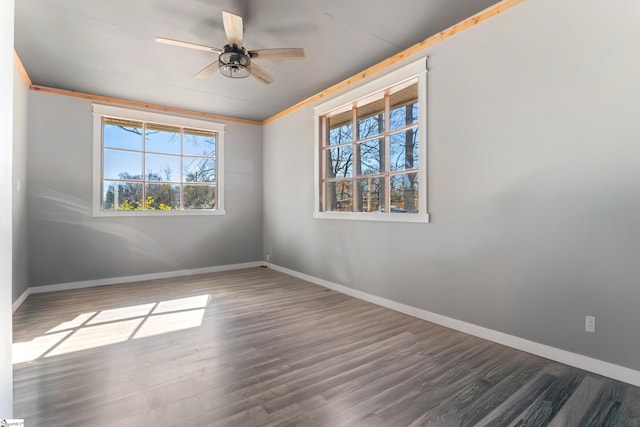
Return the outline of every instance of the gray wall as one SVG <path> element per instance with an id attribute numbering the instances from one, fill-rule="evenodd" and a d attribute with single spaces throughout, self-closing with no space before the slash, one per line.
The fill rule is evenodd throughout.
<path id="1" fill-rule="evenodd" d="M 257 261 L 262 259 L 262 162 L 261 129 L 257 126 L 228 123 L 225 138 L 225 216 L 117 217 L 91 217 L 92 180 L 92 106 L 88 100 L 30 91 L 29 96 L 28 154 L 29 265 L 31 286 L 181 270 Z"/>
<path id="2" fill-rule="evenodd" d="M 12 235 L 11 223 L 12 187 L 12 154 L 13 138 L 12 134 L 13 124 L 13 74 L 14 70 L 13 61 L 13 26 L 14 0 L 0 1 L 0 177 L 0 199 L 3 203 L 3 208 L 0 212 L 0 418 L 11 418 L 13 413 L 11 344 L 12 344 Z"/>
<path id="3" fill-rule="evenodd" d="M 313 108 L 302 109 L 264 128 L 264 250 L 273 263 L 376 295 L 492 329 L 640 370 L 640 284 L 640 220 L 640 120 L 640 57 L 638 53 L 640 10 L 635 0 L 604 2 L 600 0 L 529 0 L 420 54 L 430 54 L 429 95 L 429 210 L 433 218 L 430 224 L 382 223 L 312 219 L 314 178 Z M 597 316 L 597 334 L 584 333 L 584 315 Z"/>
<path id="4" fill-rule="evenodd" d="M 12 211 L 13 270 L 13 288 L 12 293 L 14 301 L 18 299 L 29 286 L 28 265 L 27 208 L 26 186 L 27 182 L 27 128 L 28 106 L 28 94 L 29 90 L 17 70 L 14 74 L 13 83 L 14 94 L 13 103 L 13 175 L 12 186 L 13 190 Z"/>

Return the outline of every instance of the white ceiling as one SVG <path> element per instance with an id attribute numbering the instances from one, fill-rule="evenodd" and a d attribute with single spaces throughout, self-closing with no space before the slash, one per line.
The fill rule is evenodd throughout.
<path id="1" fill-rule="evenodd" d="M 169 106 L 234 117 L 261 121 L 494 4 L 495 0 L 225 0 L 15 0 L 15 48 L 34 84 Z M 217 73 L 207 80 L 193 79 L 193 75 L 216 58 L 216 54 L 159 44 L 153 39 L 160 36 L 220 47 L 225 44 L 221 13 L 224 9 L 244 16 L 244 44 L 247 49 L 302 47 L 306 53 L 306 59 L 290 61 L 256 61 L 276 78 L 276 83 L 265 85 L 253 79 L 228 79 Z"/>

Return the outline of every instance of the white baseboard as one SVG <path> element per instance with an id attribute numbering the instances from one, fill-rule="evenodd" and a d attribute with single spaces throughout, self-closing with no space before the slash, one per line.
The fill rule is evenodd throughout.
<path id="1" fill-rule="evenodd" d="M 227 271 L 264 266 L 265 262 L 260 261 L 253 262 L 193 269 L 177 270 L 173 271 L 118 277 L 72 282 L 30 287 L 13 303 L 13 311 L 15 312 L 28 296 L 33 294 L 84 288 L 127 283 L 194 275 Z"/>
<path id="2" fill-rule="evenodd" d="M 12 312 L 15 312 L 26 299 L 31 293 L 30 288 L 27 288 L 12 305 Z"/>
<path id="3" fill-rule="evenodd" d="M 532 341 L 438 314 L 383 298 L 283 267 L 269 263 L 266 265 L 272 269 L 347 295 L 424 320 L 516 349 L 587 371 L 636 386 L 640 386 L 640 372 L 632 369 Z"/>

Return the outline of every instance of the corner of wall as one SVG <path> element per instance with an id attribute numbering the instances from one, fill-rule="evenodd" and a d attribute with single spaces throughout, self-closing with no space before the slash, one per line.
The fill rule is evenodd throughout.
<path id="1" fill-rule="evenodd" d="M 18 56 L 14 53 L 13 94 L 12 177 L 12 269 L 12 301 L 14 305 L 24 295 L 28 288 L 29 280 L 28 251 L 27 208 L 27 198 L 26 194 L 27 182 L 28 101 L 29 97 L 30 81 Z"/>

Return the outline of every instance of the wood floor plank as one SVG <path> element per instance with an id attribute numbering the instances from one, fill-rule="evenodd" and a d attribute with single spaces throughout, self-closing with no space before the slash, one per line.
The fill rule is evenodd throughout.
<path id="1" fill-rule="evenodd" d="M 608 381 L 600 388 L 596 397 L 583 416 L 580 424 L 586 426 L 603 426 L 612 425 L 613 420 L 619 418 L 619 413 L 623 398 L 627 387 L 613 381 Z"/>
<path id="2" fill-rule="evenodd" d="M 640 388 L 632 387 L 627 387 L 626 392 L 616 418 L 611 420 L 610 425 L 618 425 L 628 427 L 640 427 Z"/>
<path id="3" fill-rule="evenodd" d="M 585 377 L 576 390 L 549 425 L 549 427 L 580 427 L 582 418 L 592 404 L 598 393 L 605 381 L 601 378 L 595 377 Z"/>
<path id="4" fill-rule="evenodd" d="M 14 314 L 14 413 L 30 426 L 208 426 L 396 426 L 549 425 L 553 426 L 640 425 L 640 389 L 600 377 L 376 306 L 265 268 L 243 270 L 31 295 Z"/>

